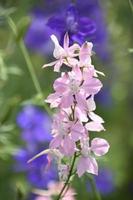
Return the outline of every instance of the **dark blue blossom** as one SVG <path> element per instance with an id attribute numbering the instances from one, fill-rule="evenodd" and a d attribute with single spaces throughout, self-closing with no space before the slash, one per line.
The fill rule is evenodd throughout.
<path id="1" fill-rule="evenodd" d="M 48 142 L 51 140 L 51 136 L 50 132 L 51 128 L 51 120 L 49 116 L 44 112 L 43 112 L 38 108 L 34 106 L 30 105 L 26 106 L 25 106 L 20 112 L 17 117 L 17 123 L 19 127 L 20 127 L 22 131 L 21 135 L 22 139 L 28 142 L 28 143 L 32 143 L 43 142 L 43 141 Z"/>
<path id="2" fill-rule="evenodd" d="M 42 6 L 39 10 L 39 7 L 33 10 L 32 15 L 32 21 L 30 26 L 26 34 L 25 39 L 26 44 L 31 50 L 35 50 L 43 54 L 47 54 L 51 53 L 52 48 L 52 44 L 50 40 L 50 35 L 55 34 L 59 38 L 61 45 L 62 43 L 65 32 L 69 33 L 71 43 L 76 42 L 82 44 L 85 40 L 92 41 L 94 44 L 95 51 L 103 58 L 107 58 L 108 55 L 107 50 L 107 30 L 103 14 L 103 9 L 101 8 L 98 0 L 84 0 L 84 2 L 77 0 L 75 4 L 70 1 L 66 1 L 62 0 L 63 1 L 55 0 L 56 1 L 51 0 L 48 4 L 47 0 L 42 9 Z"/>
<path id="3" fill-rule="evenodd" d="M 113 192 L 115 186 L 114 185 L 114 181 L 112 172 L 108 169 L 106 168 L 102 169 L 99 171 L 99 172 L 98 176 L 95 176 L 95 179 L 96 185 L 101 194 L 106 195 L 112 192 Z"/>
<path id="4" fill-rule="evenodd" d="M 98 103 L 100 105 L 104 107 L 106 107 L 110 108 L 112 106 L 113 102 L 113 100 L 111 94 L 111 88 L 109 87 L 104 88 L 104 86 L 101 91 L 100 90 L 99 94 L 96 95 L 95 99 Z"/>
<path id="5" fill-rule="evenodd" d="M 21 130 L 21 137 L 24 142 L 25 140 L 25 147 L 18 149 L 14 156 L 15 162 L 14 170 L 17 172 L 25 172 L 26 177 L 28 182 L 31 186 L 43 189 L 45 188 L 46 189 L 49 182 L 50 181 L 57 180 L 58 178 L 57 174 L 57 170 L 54 165 L 50 165 L 52 166 L 46 171 L 47 160 L 47 156 L 45 155 L 42 156 L 36 159 L 32 162 L 28 164 L 27 161 L 40 152 L 48 147 L 48 143 L 50 142 L 51 138 L 50 130 L 51 128 L 51 120 L 49 116 L 44 112 L 37 107 L 32 105 L 30 105 L 23 107 L 23 108 L 19 113 L 17 116 L 17 123 Z"/>
<path id="6" fill-rule="evenodd" d="M 109 194 L 113 192 L 115 188 L 114 177 L 112 171 L 106 168 L 103 168 L 99 170 L 98 176 L 94 176 L 95 183 L 97 188 L 102 195 L 104 196 Z M 89 182 L 87 182 L 87 188 L 90 192 L 91 191 L 91 187 Z"/>
<path id="7" fill-rule="evenodd" d="M 39 151 L 30 152 L 28 148 L 19 149 L 14 156 L 14 158 L 16 162 L 15 167 L 14 167 L 16 172 L 25 172 L 27 178 L 28 184 L 29 182 L 31 186 L 36 187 L 42 189 L 47 189 L 48 183 L 51 181 L 58 180 L 57 170 L 54 165 L 50 165 L 52 166 L 48 169 L 50 170 L 46 170 L 47 161 L 47 157 L 48 156 L 44 155 L 36 159 L 30 163 L 27 163 L 27 161 L 41 151 L 44 150 L 44 147 Z"/>

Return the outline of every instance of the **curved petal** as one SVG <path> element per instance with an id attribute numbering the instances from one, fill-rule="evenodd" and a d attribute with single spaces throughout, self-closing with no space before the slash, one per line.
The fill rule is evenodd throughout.
<path id="1" fill-rule="evenodd" d="M 91 157 L 81 157 L 78 162 L 77 165 L 77 172 L 79 177 L 80 177 L 86 172 L 94 174 L 96 174 L 97 176 L 98 172 L 98 166 L 96 161 L 95 158 Z"/>
<path id="2" fill-rule="evenodd" d="M 53 61 L 53 62 L 46 64 L 43 65 L 42 68 L 46 68 L 46 67 L 55 65 L 57 62 L 58 61 Z"/>
<path id="3" fill-rule="evenodd" d="M 87 100 L 87 104 L 88 110 L 89 112 L 94 111 L 96 109 L 96 105 L 94 100 L 94 96 L 92 96 Z"/>
<path id="4" fill-rule="evenodd" d="M 95 131 L 99 132 L 105 130 L 102 124 L 94 121 L 90 121 L 92 122 L 88 122 L 85 126 L 87 130 L 91 131 Z"/>
<path id="5" fill-rule="evenodd" d="M 55 47 L 53 54 L 53 56 L 57 59 L 62 58 L 60 57 L 64 54 L 64 50 L 60 45 L 56 36 L 55 35 L 51 35 L 51 38 L 54 43 Z"/>
<path id="6" fill-rule="evenodd" d="M 92 120 L 99 123 L 104 123 L 104 120 L 98 115 L 93 112 L 91 112 L 90 111 L 89 116 L 91 119 Z"/>
<path id="7" fill-rule="evenodd" d="M 63 63 L 63 59 L 61 59 L 57 61 L 54 67 L 54 71 L 56 72 L 60 72 L 60 69 Z"/>
<path id="8" fill-rule="evenodd" d="M 64 37 L 64 45 L 63 43 L 64 49 L 67 49 L 69 46 L 69 36 L 67 32 L 66 33 Z"/>
<path id="9" fill-rule="evenodd" d="M 83 86 L 82 86 L 87 94 L 89 95 L 98 93 L 100 90 L 102 86 L 102 85 L 101 81 L 96 78 L 90 78 L 92 79 L 85 80 Z"/>
<path id="10" fill-rule="evenodd" d="M 64 74 L 65 75 L 61 77 L 57 79 L 56 79 L 53 85 L 54 90 L 57 92 L 63 93 L 67 91 L 68 88 L 67 79 L 66 75 Z"/>
<path id="11" fill-rule="evenodd" d="M 54 94 L 50 94 L 45 101 L 46 102 L 51 104 L 50 107 L 53 108 L 58 107 L 60 103 L 61 99 L 60 100 L 60 95 L 57 93 L 52 93 Z"/>
<path id="12" fill-rule="evenodd" d="M 107 153 L 109 149 L 110 146 L 108 142 L 104 139 L 98 138 L 96 138 L 92 140 L 91 145 L 91 149 L 94 153 L 95 155 L 100 156 L 101 156 Z"/>
<path id="13" fill-rule="evenodd" d="M 81 47 L 79 55 L 80 63 L 82 66 L 87 66 L 91 65 L 91 57 L 90 57 L 92 54 L 92 50 L 93 44 L 89 42 L 85 42 Z"/>

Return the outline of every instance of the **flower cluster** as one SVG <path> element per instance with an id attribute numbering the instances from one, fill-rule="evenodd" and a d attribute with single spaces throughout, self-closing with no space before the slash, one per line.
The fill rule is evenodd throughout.
<path id="1" fill-rule="evenodd" d="M 90 132 L 93 131 L 99 132 L 105 130 L 103 124 L 104 120 L 94 112 L 96 108 L 94 97 L 100 90 L 102 86 L 101 82 L 98 78 L 98 74 L 104 75 L 103 73 L 96 70 L 92 64 L 91 56 L 93 55 L 92 50 L 93 44 L 89 42 L 84 43 L 80 46 L 76 44 L 69 46 L 69 38 L 67 32 L 64 37 L 64 44 L 62 48 L 59 43 L 56 37 L 52 34 L 51 38 L 55 45 L 53 55 L 57 60 L 49 64 L 44 65 L 43 67 L 51 66 L 54 65 L 54 71 L 60 72 L 61 68 L 63 64 L 67 65 L 71 71 L 65 72 L 61 72 L 61 77 L 56 79 L 53 85 L 55 92 L 49 95 L 46 101 L 53 108 L 57 108 L 57 112 L 54 117 L 53 121 L 52 130 L 53 139 L 50 143 L 49 155 L 48 158 L 50 162 L 51 156 L 55 151 L 58 158 L 59 170 L 63 177 L 68 175 L 70 166 L 66 162 L 64 165 L 64 158 L 70 158 L 73 156 L 77 158 L 76 167 L 76 171 L 79 177 L 80 177 L 86 172 L 98 175 L 98 165 L 96 160 L 96 156 L 101 156 L 107 153 L 109 148 L 109 144 L 105 139 L 99 138 L 90 139 Z"/>
<path id="2" fill-rule="evenodd" d="M 94 48 L 97 54 L 104 60 L 109 58 L 108 39 L 108 34 L 107 29 L 105 23 L 104 15 L 104 11 L 100 5 L 99 0 L 84 0 L 83 4 L 81 0 L 78 0 L 73 3 L 69 0 L 54 0 L 50 1 L 46 0 L 40 4 L 32 9 L 32 21 L 25 36 L 25 43 L 28 48 L 32 51 L 36 51 L 39 53 L 49 56 L 52 51 L 52 44 L 49 39 L 50 35 L 55 34 L 59 39 L 62 46 L 64 33 L 69 32 L 70 42 L 72 44 L 76 42 L 82 45 L 86 40 L 94 42 Z"/>

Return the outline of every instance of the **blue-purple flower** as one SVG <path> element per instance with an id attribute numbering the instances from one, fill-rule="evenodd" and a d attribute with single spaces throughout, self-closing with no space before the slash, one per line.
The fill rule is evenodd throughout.
<path id="1" fill-rule="evenodd" d="M 21 135 L 22 139 L 28 143 L 46 142 L 49 142 L 51 139 L 51 133 L 50 135 L 51 127 L 51 118 L 44 112 L 38 108 L 34 106 L 30 105 L 28 105 L 24 107 L 23 108 L 19 113 L 17 116 L 17 123 L 20 128 L 22 132 Z"/>
<path id="2" fill-rule="evenodd" d="M 62 1 L 57 0 L 55 1 L 51 0 L 49 4 L 47 0 L 43 7 L 32 10 L 32 21 L 30 26 L 26 34 L 25 38 L 25 42 L 27 46 L 32 50 L 47 55 L 51 54 L 52 46 L 51 42 L 49 39 L 51 34 L 55 34 L 59 39 L 62 45 L 64 35 L 67 31 L 69 34 L 71 43 L 76 42 L 80 44 L 84 43 L 86 39 L 87 40 L 92 42 L 96 45 L 94 47 L 96 52 L 103 58 L 108 58 L 107 45 L 107 30 L 103 14 L 103 9 L 101 8 L 98 0 L 84 0 L 84 3 L 79 0 L 75 1 L 77 3 L 71 3 L 71 1 L 66 1 L 62 0 Z M 56 4 L 51 4 L 56 2 Z M 64 6 L 63 4 L 64 1 Z"/>
<path id="3" fill-rule="evenodd" d="M 96 186 L 100 193 L 104 196 L 111 194 L 115 189 L 115 184 L 114 179 L 113 172 L 107 168 L 101 168 L 99 171 L 99 172 L 98 176 L 95 176 L 94 178 Z M 91 187 L 89 182 L 87 182 L 87 188 L 90 192 L 91 191 Z"/>
<path id="4" fill-rule="evenodd" d="M 15 154 L 14 156 L 15 162 L 14 170 L 17 172 L 25 172 L 26 177 L 28 182 L 31 186 L 43 189 L 47 189 L 47 184 L 48 186 L 49 181 L 58 180 L 57 170 L 54 165 L 50 165 L 52 166 L 48 170 L 46 170 L 46 166 L 48 162 L 46 157 L 48 156 L 44 155 L 38 158 L 32 162 L 28 164 L 27 161 L 37 154 L 43 150 L 48 147 L 48 144 L 51 139 L 50 129 L 51 125 L 51 120 L 49 116 L 39 108 L 35 106 L 31 105 L 26 105 L 28 106 L 24 106 L 17 116 L 17 123 L 19 127 L 21 130 L 21 137 L 24 142 L 25 140 L 25 146 L 20 148 Z"/>
<path id="5" fill-rule="evenodd" d="M 107 169 L 108 168 L 104 168 L 99 171 L 99 175 L 97 176 L 95 176 L 96 187 L 97 187 L 101 194 L 105 195 L 109 194 L 114 191 L 115 186 L 114 185 L 114 178 L 111 170 Z"/>
<path id="6" fill-rule="evenodd" d="M 27 163 L 27 161 L 41 151 L 44 150 L 44 147 L 40 148 L 41 147 L 38 147 L 39 151 L 30 152 L 28 148 L 19 149 L 14 156 L 14 158 L 16 162 L 15 167 L 14 167 L 16 172 L 25 172 L 27 179 L 31 186 L 42 189 L 47 189 L 48 183 L 51 181 L 58 180 L 58 176 L 56 167 L 54 166 L 56 165 L 50 165 L 52 166 L 48 169 L 50 170 L 46 170 L 46 166 L 48 161 L 47 160 L 47 156 L 45 155 L 38 158 L 30 163 Z"/>

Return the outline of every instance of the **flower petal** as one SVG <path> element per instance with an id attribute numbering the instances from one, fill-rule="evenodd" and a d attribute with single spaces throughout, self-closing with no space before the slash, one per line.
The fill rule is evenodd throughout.
<path id="1" fill-rule="evenodd" d="M 64 49 L 67 49 L 69 46 L 69 36 L 67 32 L 64 37 L 64 45 L 63 43 Z"/>
<path id="2" fill-rule="evenodd" d="M 61 98 L 60 100 L 60 95 L 57 93 L 52 93 L 54 94 L 50 94 L 45 101 L 46 102 L 51 104 L 50 107 L 53 108 L 58 107 L 59 103 L 60 105 Z"/>
<path id="3" fill-rule="evenodd" d="M 46 64 L 43 65 L 42 68 L 46 68 L 46 67 L 55 65 L 57 62 L 58 61 L 53 61 L 53 62 Z"/>
<path id="4" fill-rule="evenodd" d="M 51 35 L 51 38 L 55 45 L 55 50 L 54 48 L 53 56 L 57 59 L 62 58 L 60 57 L 64 54 L 64 50 L 60 45 L 56 36 L 55 35 Z"/>
<path id="5" fill-rule="evenodd" d="M 98 166 L 96 161 L 95 158 L 88 156 L 90 157 L 81 157 L 78 162 L 77 165 L 77 172 L 79 177 L 80 177 L 86 172 L 94 174 L 96 174 L 97 176 L 98 172 Z"/>
<path id="6" fill-rule="evenodd" d="M 60 148 L 61 152 L 62 153 L 67 156 L 72 156 L 74 154 L 75 150 L 75 144 L 69 136 L 65 136 L 65 137 L 62 143 Z"/>
<path id="7" fill-rule="evenodd" d="M 90 111 L 89 116 L 91 119 L 92 120 L 99 123 L 104 123 L 104 120 L 98 115 L 93 112 L 91 112 Z"/>
<path id="8" fill-rule="evenodd" d="M 85 126 L 87 130 L 91 131 L 95 131 L 99 132 L 105 130 L 102 124 L 94 121 L 90 121 L 92 122 L 88 122 Z"/>
<path id="9" fill-rule="evenodd" d="M 96 138 L 92 140 L 91 145 L 91 149 L 94 153 L 95 155 L 100 156 L 101 156 L 107 153 L 109 149 L 110 146 L 108 142 L 104 139 L 98 138 Z"/>

